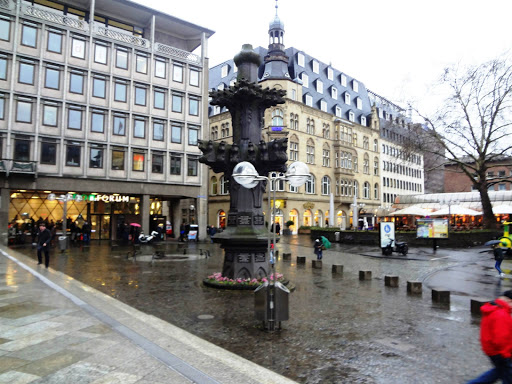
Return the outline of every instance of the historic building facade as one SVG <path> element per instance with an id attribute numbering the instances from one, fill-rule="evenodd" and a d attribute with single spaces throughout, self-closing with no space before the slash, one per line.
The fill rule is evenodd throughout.
<path id="1" fill-rule="evenodd" d="M 208 115 L 207 91 L 208 81 L 207 40 L 214 32 L 207 29 L 127 0 L 23 0 L 0 1 L 0 168 L 1 198 L 0 221 L 7 229 L 7 222 L 17 221 L 19 225 L 31 219 L 63 220 L 62 202 L 47 199 L 50 194 L 67 196 L 67 216 L 73 220 L 79 217 L 91 221 L 94 239 L 116 239 L 123 223 L 139 222 L 147 233 L 157 223 L 172 222 L 175 228 L 183 221 L 206 225 L 206 198 L 207 175 L 197 161 L 200 155 L 197 143 L 205 134 Z M 201 55 L 191 53 L 200 47 Z"/>

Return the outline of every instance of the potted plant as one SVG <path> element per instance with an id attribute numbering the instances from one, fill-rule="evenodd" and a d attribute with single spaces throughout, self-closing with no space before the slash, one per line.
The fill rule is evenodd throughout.
<path id="1" fill-rule="evenodd" d="M 294 225 L 294 222 L 292 220 L 288 220 L 285 224 L 286 229 L 285 227 L 283 230 L 283 235 L 290 235 L 292 234 L 292 230 L 289 228 Z"/>

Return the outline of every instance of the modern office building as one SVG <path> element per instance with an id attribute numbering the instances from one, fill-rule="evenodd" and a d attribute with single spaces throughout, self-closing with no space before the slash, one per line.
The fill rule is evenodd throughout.
<path id="1" fill-rule="evenodd" d="M 307 164 L 313 177 L 304 187 L 296 188 L 282 182 L 276 186 L 276 217 L 270 220 L 282 223 L 293 221 L 292 231 L 296 232 L 300 226 L 335 226 L 346 228 L 356 225 L 361 228 L 366 221 L 369 227 L 376 223 L 379 215 L 384 215 L 394 196 L 399 192 L 410 193 L 423 193 L 423 184 L 422 167 L 421 159 L 414 154 L 383 153 L 382 150 L 400 151 L 400 138 L 397 132 L 406 132 L 409 124 L 402 109 L 384 98 L 368 90 L 361 81 L 295 48 L 284 48 L 284 24 L 276 14 L 269 27 L 269 49 L 259 47 L 254 50 L 260 55 L 259 80 L 261 86 L 286 90 L 286 103 L 266 110 L 262 130 L 262 140 L 268 141 L 274 138 L 288 137 L 289 161 L 302 161 Z M 210 173 L 208 222 L 212 225 L 224 227 L 229 203 L 229 182 L 220 174 Z M 229 112 L 216 106 L 210 106 L 210 140 L 230 142 L 232 135 L 232 126 Z M 232 59 L 210 69 L 210 89 L 223 89 L 235 83 L 237 76 L 237 69 Z M 357 209 L 357 223 L 353 223 L 354 209 Z M 332 209 L 331 194 L 334 205 Z"/>
<path id="2" fill-rule="evenodd" d="M 0 221 L 6 230 L 8 222 L 23 223 L 32 219 L 63 220 L 64 216 L 91 221 L 94 239 L 116 239 L 124 223 L 139 222 L 146 233 L 158 223 L 172 222 L 175 228 L 183 222 L 194 222 L 205 228 L 206 222 L 206 175 L 198 161 L 200 154 L 197 144 L 207 126 L 207 99 L 208 79 L 207 40 L 214 32 L 128 0 L 0 0 L 0 172 L 1 198 Z M 64 202 L 58 196 L 68 196 L 65 215 Z M 57 200 L 47 199 L 55 194 Z"/>

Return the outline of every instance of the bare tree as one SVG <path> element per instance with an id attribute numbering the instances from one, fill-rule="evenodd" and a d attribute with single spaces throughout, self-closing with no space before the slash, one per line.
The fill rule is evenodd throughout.
<path id="1" fill-rule="evenodd" d="M 480 194 L 483 211 L 483 224 L 485 228 L 495 228 L 496 224 L 488 191 L 488 186 L 497 181 L 487 179 L 487 170 L 505 157 L 512 154 L 512 66 L 508 58 L 500 58 L 468 69 L 461 74 L 457 68 L 446 69 L 442 77 L 442 84 L 449 87 L 449 95 L 442 107 L 432 118 L 424 117 L 426 126 L 421 135 L 415 135 L 414 140 L 418 149 L 441 156 L 448 162 L 455 164 L 468 176 Z"/>

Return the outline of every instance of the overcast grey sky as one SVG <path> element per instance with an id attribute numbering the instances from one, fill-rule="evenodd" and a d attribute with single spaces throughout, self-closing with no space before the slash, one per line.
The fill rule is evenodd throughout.
<path id="1" fill-rule="evenodd" d="M 512 35 L 510 27 L 510 18 L 512 14 L 512 0 L 438 0 L 422 1 L 400 0 L 353 0 L 349 1 L 337 0 L 279 0 L 278 14 L 285 27 L 285 45 L 295 47 L 325 63 L 332 63 L 333 67 L 354 77 L 365 84 L 367 88 L 405 107 L 408 101 L 413 101 L 420 111 L 430 113 L 441 99 L 432 96 L 431 86 L 439 77 L 445 67 L 454 64 L 477 64 L 496 57 L 512 49 Z M 249 43 L 255 47 L 268 45 L 268 27 L 275 14 L 275 0 L 134 0 L 137 2 L 215 31 L 209 42 L 208 54 L 211 66 L 219 64 L 232 57 L 240 51 L 242 44 Z"/>

